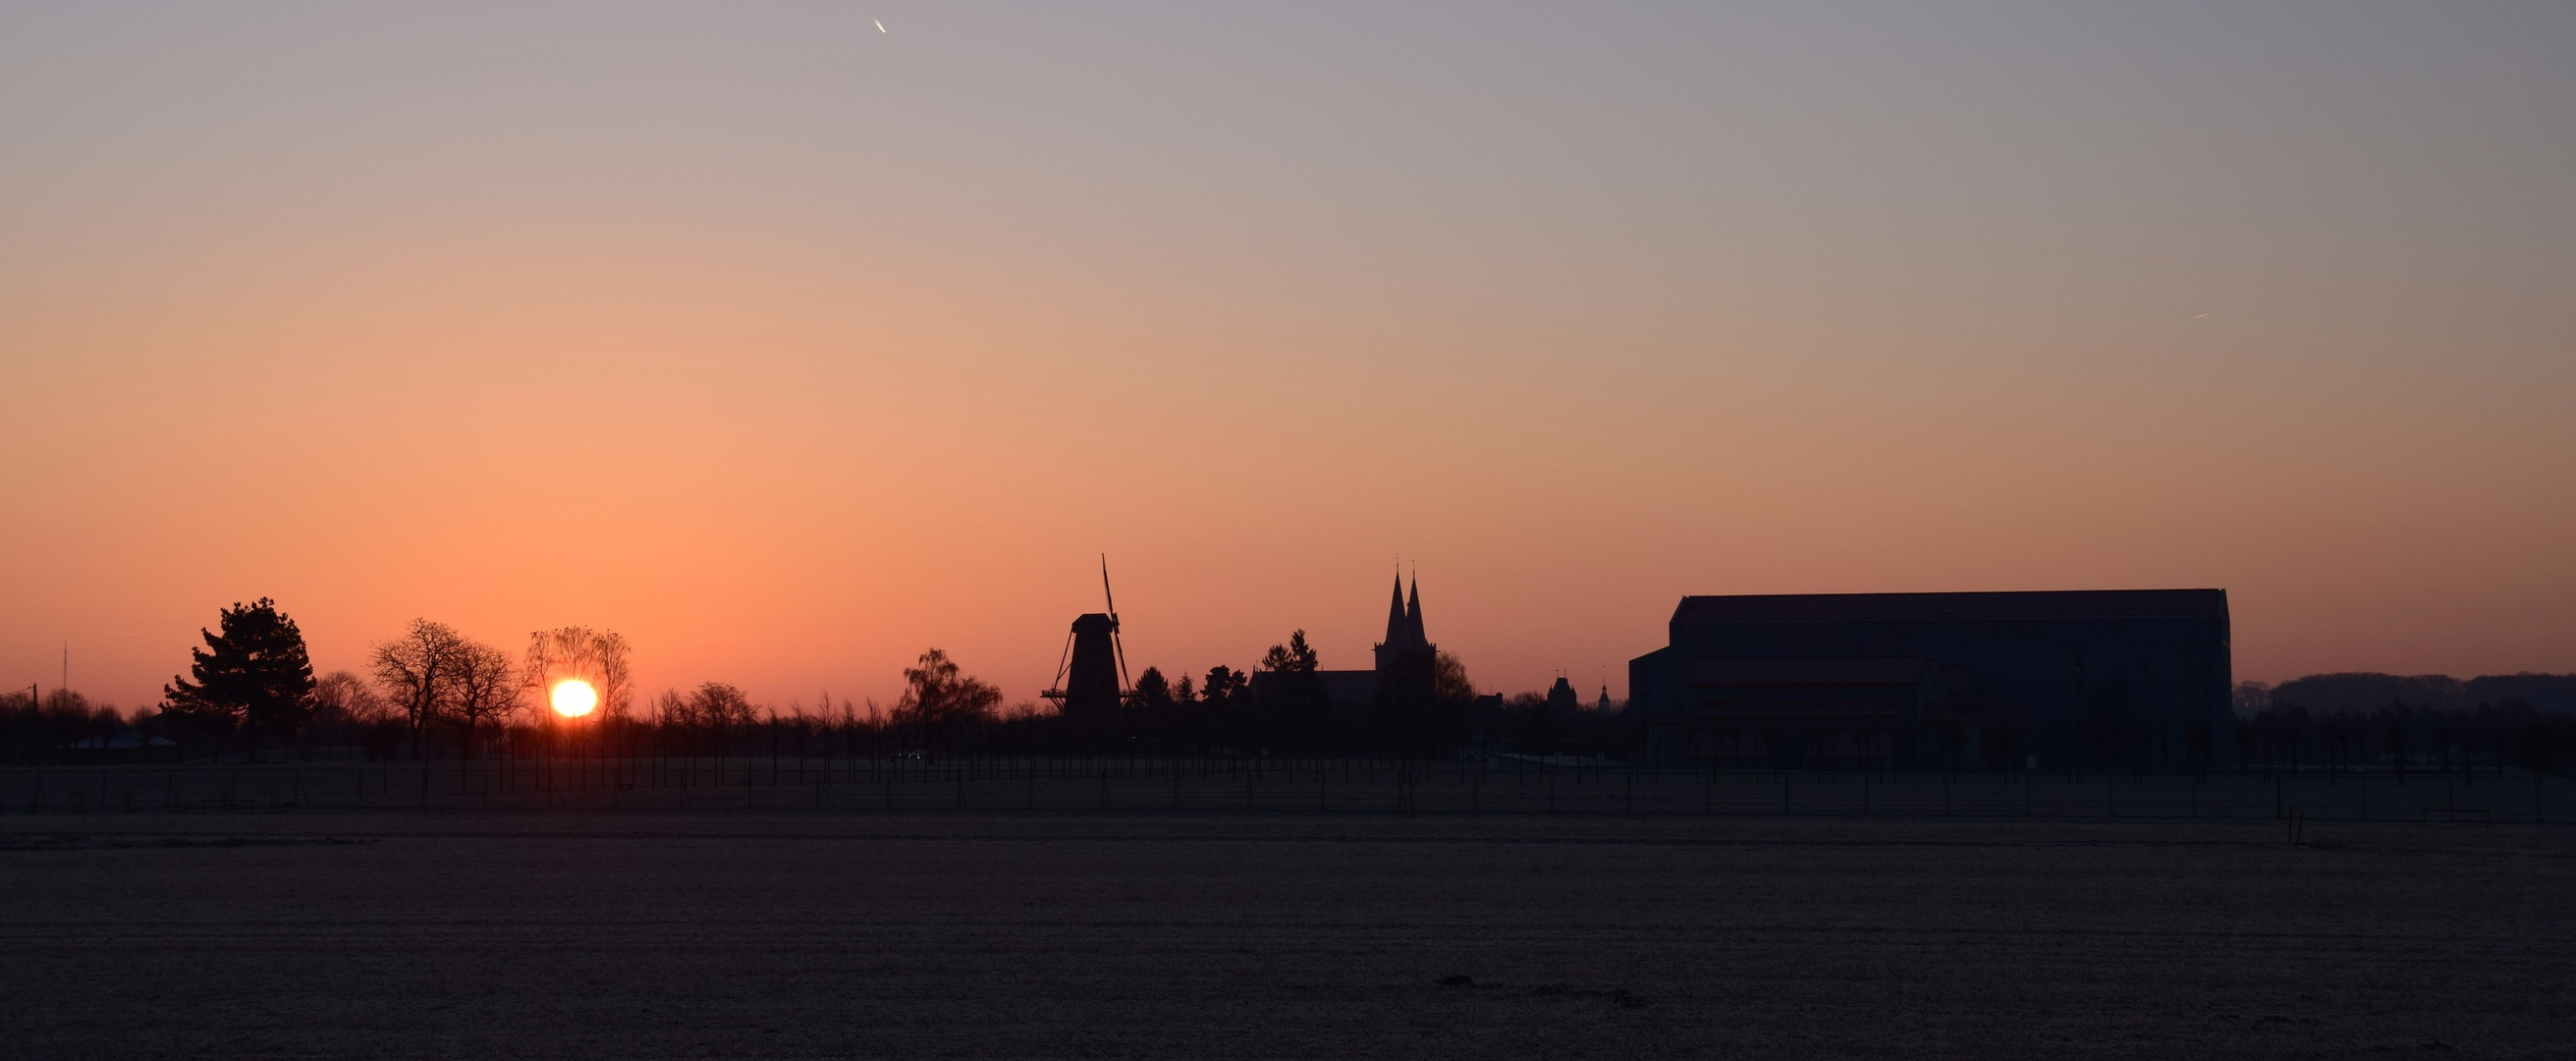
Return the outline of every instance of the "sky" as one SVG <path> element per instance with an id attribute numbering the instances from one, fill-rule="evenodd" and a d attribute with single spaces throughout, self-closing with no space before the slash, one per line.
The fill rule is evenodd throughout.
<path id="1" fill-rule="evenodd" d="M 1300 4 L 0 3 L 0 684 L 73 687 L 128 708 L 153 701 L 222 605 L 269 596 L 302 625 L 320 669 L 351 668 L 416 615 L 515 650 L 534 629 L 578 623 L 625 633 L 645 690 L 727 680 L 774 707 L 895 697 L 902 667 L 934 645 L 1023 702 L 1052 679 L 1073 616 L 1098 609 L 1106 553 L 1133 667 L 1243 667 L 1301 628 L 1331 667 L 1366 667 L 1395 570 L 1419 576 L 1430 635 L 1490 691 L 1623 685 L 1684 594 L 2225 587 L 2240 680 L 2349 669 L 2470 675 L 2576 666 L 2576 9 L 2566 4 Z"/>

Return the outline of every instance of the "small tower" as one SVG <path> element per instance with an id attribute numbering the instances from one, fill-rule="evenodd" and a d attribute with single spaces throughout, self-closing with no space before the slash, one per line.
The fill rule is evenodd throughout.
<path id="1" fill-rule="evenodd" d="M 1551 711 L 1569 713 L 1579 709 L 1580 705 L 1579 695 L 1571 685 L 1569 681 L 1561 672 L 1546 694 L 1547 704 Z"/>

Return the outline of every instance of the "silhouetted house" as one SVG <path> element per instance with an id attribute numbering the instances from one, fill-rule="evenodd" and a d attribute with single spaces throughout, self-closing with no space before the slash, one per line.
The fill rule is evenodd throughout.
<path id="1" fill-rule="evenodd" d="M 1668 646 L 1630 662 L 1630 705 L 1653 761 L 1861 768 L 1990 768 L 2172 767 L 2208 761 L 2230 709 L 2230 632 L 2224 590 L 2166 590 L 1684 597 L 1670 621 Z"/>
<path id="2" fill-rule="evenodd" d="M 146 735 L 133 727 L 125 727 L 105 736 L 95 736 L 61 746 L 57 751 L 58 761 L 73 765 L 147 764 L 176 764 L 181 762 L 181 747 L 169 739 Z"/>

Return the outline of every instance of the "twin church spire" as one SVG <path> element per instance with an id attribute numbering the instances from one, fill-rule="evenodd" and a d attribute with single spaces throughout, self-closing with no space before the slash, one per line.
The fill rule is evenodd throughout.
<path id="1" fill-rule="evenodd" d="M 1425 631 L 1419 596 L 1418 575 L 1415 580 L 1409 602 L 1401 572 L 1395 578 L 1385 639 L 1380 651 L 1427 652 L 1432 648 Z"/>

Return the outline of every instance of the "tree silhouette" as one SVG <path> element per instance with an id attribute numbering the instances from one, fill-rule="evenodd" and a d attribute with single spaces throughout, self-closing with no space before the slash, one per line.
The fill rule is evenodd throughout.
<path id="1" fill-rule="evenodd" d="M 2401 701 L 2392 701 L 2391 706 L 2382 710 L 2376 718 L 2382 732 L 2383 747 L 2393 767 L 2397 783 L 2404 785 L 2411 751 L 2411 721 L 2407 707 Z"/>
<path id="2" fill-rule="evenodd" d="M 475 756 L 475 739 L 483 722 L 488 720 L 497 722 L 520 709 L 522 688 L 509 655 L 498 648 L 468 639 L 459 644 L 448 701 L 449 712 L 464 726 L 461 751 L 466 759 Z"/>
<path id="3" fill-rule="evenodd" d="M 704 683 L 683 702 L 666 692 L 666 701 L 681 703 L 679 714 L 686 724 L 702 728 L 710 732 L 716 752 L 723 755 L 729 737 L 750 728 L 756 721 L 757 711 L 740 689 L 727 683 L 710 681 Z"/>
<path id="4" fill-rule="evenodd" d="M 313 722 L 368 723 L 376 721 L 388 709 L 381 697 L 359 675 L 343 670 L 328 673 L 318 678 L 310 699 L 313 709 Z"/>
<path id="5" fill-rule="evenodd" d="M 2351 765 L 2351 748 L 2355 737 L 2353 719 L 2347 714 L 2331 714 L 2318 721 L 2315 728 L 2317 738 L 2327 754 L 2330 781 Z"/>
<path id="6" fill-rule="evenodd" d="M 402 635 L 374 646 L 371 655 L 372 670 L 388 701 L 404 715 L 417 756 L 425 726 L 442 715 L 458 671 L 464 668 L 466 638 L 444 624 L 418 617 L 409 624 Z"/>
<path id="7" fill-rule="evenodd" d="M 597 695 L 599 714 L 604 719 L 623 719 L 631 708 L 632 694 L 628 644 L 618 633 L 575 625 L 531 633 L 519 674 L 528 689 L 542 699 L 549 694 L 552 686 L 561 680 L 578 679 L 590 685 Z"/>
<path id="8" fill-rule="evenodd" d="M 1209 670 L 1199 691 L 1202 702 L 1212 708 L 1228 705 L 1245 691 L 1249 681 L 1248 676 L 1223 665 L 1217 665 Z"/>
<path id="9" fill-rule="evenodd" d="M 1139 702 L 1156 711 L 1166 711 L 1176 703 L 1175 694 L 1170 684 L 1157 667 L 1148 666 L 1136 679 L 1134 689 L 1135 697 Z"/>
<path id="10" fill-rule="evenodd" d="M 1319 657 L 1308 644 L 1302 628 L 1294 631 L 1286 644 L 1272 646 L 1265 654 L 1260 666 L 1262 670 L 1278 673 L 1311 675 L 1319 669 Z"/>
<path id="11" fill-rule="evenodd" d="M 309 717 L 315 680 L 306 646 L 294 621 L 276 609 L 271 599 L 262 598 L 247 606 L 237 603 L 219 613 L 219 632 L 200 631 L 208 647 L 192 650 L 191 679 L 175 676 L 163 693 L 174 709 L 186 714 L 239 726 L 250 740 L 252 758 L 256 760 L 259 737 L 267 734 L 290 735 Z"/>
<path id="12" fill-rule="evenodd" d="M 1263 685 L 1258 719 L 1250 736 L 1257 746 L 1276 738 L 1320 748 L 1324 741 L 1329 706 L 1326 688 L 1317 673 L 1320 658 L 1307 642 L 1303 629 L 1297 629 L 1285 644 L 1272 646 L 1263 657 L 1259 668 L 1272 676 Z"/>
<path id="13" fill-rule="evenodd" d="M 907 684 L 892 713 L 895 724 L 913 727 L 926 736 L 942 735 L 955 729 L 990 720 L 1003 696 L 997 687 L 963 673 L 944 651 L 933 647 L 922 653 L 917 666 L 903 671 Z"/>
<path id="14" fill-rule="evenodd" d="M 1436 656 L 1434 678 L 1436 695 L 1447 701 L 1466 702 L 1474 700 L 1477 695 L 1477 691 L 1462 662 L 1457 656 L 1445 651 L 1439 651 Z"/>

